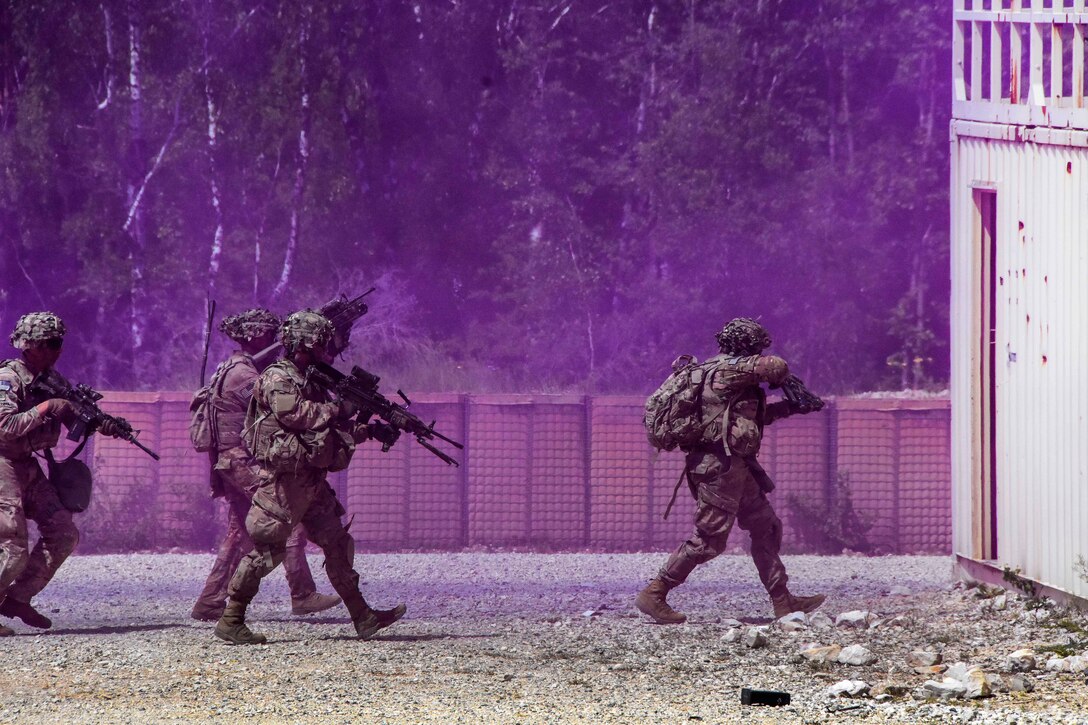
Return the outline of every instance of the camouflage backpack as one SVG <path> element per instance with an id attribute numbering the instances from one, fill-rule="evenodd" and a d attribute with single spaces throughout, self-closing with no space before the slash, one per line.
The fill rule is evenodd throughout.
<path id="1" fill-rule="evenodd" d="M 670 451 L 678 447 L 691 447 L 701 442 L 706 424 L 703 420 L 702 409 L 703 390 L 718 361 L 700 364 L 693 355 L 681 355 L 672 365 L 673 372 L 648 399 L 645 405 L 644 424 L 650 444 L 658 449 Z"/>
<path id="2" fill-rule="evenodd" d="M 194 393 L 189 407 L 191 416 L 189 430 L 190 438 L 195 450 L 199 452 L 218 451 L 218 429 L 216 417 L 214 413 L 215 400 L 222 396 L 222 386 L 229 369 L 235 364 L 223 364 L 218 367 L 208 384 Z"/>

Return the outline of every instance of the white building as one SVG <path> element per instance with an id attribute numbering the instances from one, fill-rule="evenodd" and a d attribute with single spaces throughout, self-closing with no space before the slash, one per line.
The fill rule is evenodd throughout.
<path id="1" fill-rule="evenodd" d="M 953 544 L 957 567 L 974 578 L 1000 581 L 1006 568 L 1045 586 L 1048 593 L 1088 598 L 1088 553 L 1088 108 L 1084 105 L 1085 41 L 1088 23 L 1085 0 L 954 0 L 953 105 L 951 144 Z"/>

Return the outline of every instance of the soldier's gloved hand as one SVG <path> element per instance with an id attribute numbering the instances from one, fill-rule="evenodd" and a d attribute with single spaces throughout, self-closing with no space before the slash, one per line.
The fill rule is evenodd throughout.
<path id="1" fill-rule="evenodd" d="M 55 398 L 44 401 L 35 407 L 42 418 L 66 420 L 71 418 L 74 414 L 74 407 L 70 401 L 60 398 Z"/>
<path id="2" fill-rule="evenodd" d="M 338 403 L 339 407 L 338 413 L 338 417 L 345 419 L 350 418 L 358 413 L 360 409 L 358 405 L 347 399 L 341 398 Z"/>
<path id="3" fill-rule="evenodd" d="M 103 435 L 110 437 L 118 438 L 124 435 L 128 426 L 127 421 L 123 418 L 117 418 L 115 419 L 105 419 L 98 427 L 98 432 Z"/>
<path id="4" fill-rule="evenodd" d="M 391 446 L 400 438 L 400 430 L 395 427 L 381 421 L 374 421 L 368 424 L 367 429 L 370 437 L 381 442 L 385 446 Z"/>

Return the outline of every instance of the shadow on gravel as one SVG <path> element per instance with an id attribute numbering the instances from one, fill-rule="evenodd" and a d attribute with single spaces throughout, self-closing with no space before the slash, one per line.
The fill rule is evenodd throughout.
<path id="1" fill-rule="evenodd" d="M 375 642 L 421 642 L 447 640 L 478 639 L 496 638 L 504 635 L 497 633 L 489 634 L 423 634 L 413 635 L 407 634 L 403 635 L 393 634 L 372 637 L 364 641 Z M 343 635 L 327 638 L 328 641 L 358 641 L 357 637 Z"/>
<path id="2" fill-rule="evenodd" d="M 120 626 L 109 626 L 82 628 L 63 628 L 41 631 L 27 632 L 26 635 L 43 636 L 83 634 L 120 634 L 145 631 L 158 631 L 170 629 L 190 629 L 189 624 L 165 624 L 130 625 Z"/>

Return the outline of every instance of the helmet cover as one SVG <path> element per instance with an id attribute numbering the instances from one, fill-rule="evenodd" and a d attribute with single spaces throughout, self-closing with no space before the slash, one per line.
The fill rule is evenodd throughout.
<path id="1" fill-rule="evenodd" d="M 66 333 L 66 329 L 62 320 L 54 313 L 43 311 L 25 314 L 18 320 L 10 337 L 11 344 L 17 349 L 24 350 L 30 347 L 32 343 L 43 342 L 55 339 L 62 339 Z"/>
<path id="2" fill-rule="evenodd" d="M 735 318 L 726 324 L 716 337 L 720 350 L 726 354 L 744 356 L 759 354 L 771 344 L 770 335 L 760 323 L 750 318 Z"/>
<path id="3" fill-rule="evenodd" d="M 304 348 L 317 349 L 326 346 L 334 335 L 334 328 L 330 321 L 312 308 L 290 314 L 284 321 L 280 329 L 280 339 L 287 353 L 293 353 L 300 347 Z"/>
<path id="4" fill-rule="evenodd" d="M 219 325 L 219 330 L 236 342 L 247 342 L 278 329 L 282 323 L 279 317 L 266 309 L 262 308 L 253 308 L 238 314 L 224 318 Z"/>

